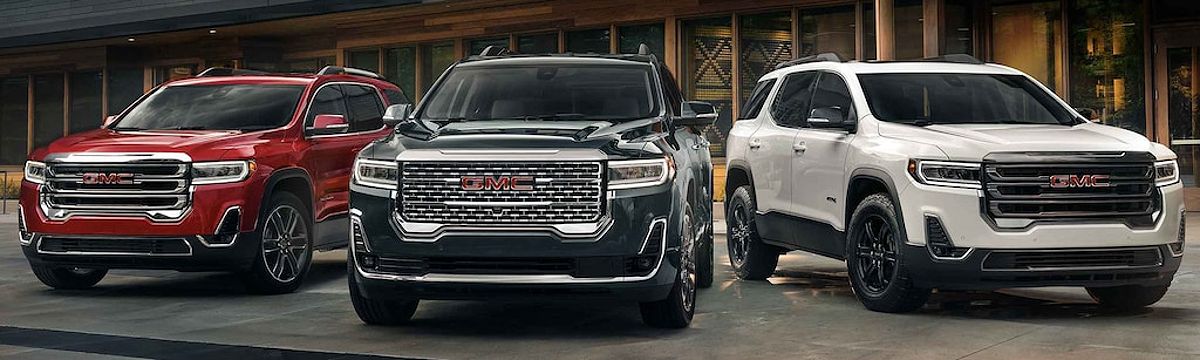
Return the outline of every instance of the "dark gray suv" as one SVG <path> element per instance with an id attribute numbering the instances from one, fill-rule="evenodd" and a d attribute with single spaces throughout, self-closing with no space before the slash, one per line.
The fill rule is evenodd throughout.
<path id="1" fill-rule="evenodd" d="M 388 109 L 389 117 L 402 120 L 395 133 L 364 148 L 356 161 L 351 190 L 350 290 L 356 313 L 368 324 L 396 324 L 410 320 L 420 299 L 484 299 L 561 296 L 615 297 L 640 302 L 644 321 L 651 326 L 679 328 L 688 326 L 695 310 L 696 288 L 711 286 L 713 269 L 711 216 L 712 168 L 708 145 L 699 130 L 717 117 L 711 104 L 684 101 L 670 73 L 651 55 L 508 55 L 485 49 L 484 55 L 470 57 L 454 65 L 441 77 L 414 111 L 401 104 Z"/>

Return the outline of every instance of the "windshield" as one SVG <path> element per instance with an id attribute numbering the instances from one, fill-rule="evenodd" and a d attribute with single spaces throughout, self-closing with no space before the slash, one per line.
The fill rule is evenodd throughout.
<path id="1" fill-rule="evenodd" d="M 291 119 L 304 88 L 296 85 L 243 85 L 211 85 L 171 86 L 160 89 L 128 111 L 111 129 L 118 130 L 231 130 L 250 131 L 276 128 L 286 125 Z"/>
<path id="2" fill-rule="evenodd" d="M 650 65 L 542 65 L 492 67 L 470 66 L 455 68 L 432 94 L 421 115 L 424 120 L 445 121 L 502 120 L 508 119 L 529 120 L 602 120 L 617 121 L 644 118 L 659 115 L 659 105 L 652 87 L 652 75 Z"/>
<path id="3" fill-rule="evenodd" d="M 1025 76 L 1015 75 L 936 73 L 907 73 L 903 74 L 862 74 L 858 76 L 871 111 L 877 119 L 890 122 L 910 123 L 915 125 L 950 124 L 1076 124 L 1070 112 Z"/>

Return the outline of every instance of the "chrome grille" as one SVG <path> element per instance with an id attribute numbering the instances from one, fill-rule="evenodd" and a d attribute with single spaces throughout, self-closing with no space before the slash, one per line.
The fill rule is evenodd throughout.
<path id="1" fill-rule="evenodd" d="M 93 215 L 147 215 L 147 211 L 181 211 L 187 209 L 190 203 L 188 171 L 189 164 L 181 162 L 156 162 L 152 163 L 48 163 L 48 175 L 42 193 L 43 202 L 49 209 L 85 213 Z M 111 181 L 115 178 L 99 181 L 87 182 L 85 178 L 94 177 L 98 174 L 105 176 L 117 174 L 121 181 Z"/>
<path id="2" fill-rule="evenodd" d="M 1051 219 L 1062 218 L 1128 218 L 1149 216 L 1158 210 L 1157 191 L 1154 181 L 1153 165 L 1149 163 L 1105 163 L 1035 164 L 984 164 L 985 201 L 987 214 L 995 218 Z M 1051 186 L 1051 176 L 1072 176 L 1083 177 L 1093 175 L 1108 176 L 1107 186 L 1069 186 L 1057 187 Z"/>
<path id="3" fill-rule="evenodd" d="M 405 221 L 450 224 L 548 224 L 593 222 L 600 219 L 604 212 L 601 162 L 409 162 L 401 164 L 399 210 Z M 532 190 L 505 190 L 495 189 L 463 190 L 462 177 L 502 178 L 507 177 L 533 177 Z"/>

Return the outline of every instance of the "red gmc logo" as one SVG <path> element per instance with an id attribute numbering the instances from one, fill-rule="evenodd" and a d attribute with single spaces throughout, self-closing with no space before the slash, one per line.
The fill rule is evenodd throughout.
<path id="1" fill-rule="evenodd" d="M 533 190 L 534 178 L 529 176 L 501 176 L 497 177 L 483 176 L 470 176 L 461 178 L 461 188 L 466 191 L 497 190 L 528 191 Z"/>
<path id="2" fill-rule="evenodd" d="M 133 184 L 133 175 L 128 173 L 82 173 L 82 183 L 88 185 L 103 185 L 126 184 Z"/>
<path id="3" fill-rule="evenodd" d="M 1111 186 L 1108 175 L 1052 175 L 1050 178 L 1050 186 L 1053 188 L 1094 188 L 1107 187 Z"/>

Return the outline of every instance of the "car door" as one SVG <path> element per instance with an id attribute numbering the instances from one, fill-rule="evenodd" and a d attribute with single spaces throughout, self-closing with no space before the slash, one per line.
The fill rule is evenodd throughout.
<path id="1" fill-rule="evenodd" d="M 791 180 L 795 185 L 792 194 L 792 201 L 799 216 L 833 226 L 837 230 L 843 230 L 839 214 L 843 208 L 839 202 L 844 202 L 845 186 L 845 161 L 853 134 L 845 127 L 827 128 L 814 127 L 810 125 L 800 130 L 793 145 L 795 149 Z M 810 109 L 839 108 L 847 120 L 856 116 L 846 81 L 838 74 L 831 72 L 822 72 L 813 91 Z"/>
<path id="2" fill-rule="evenodd" d="M 310 170 L 315 189 L 314 217 L 317 223 L 316 247 L 333 242 L 344 241 L 346 231 L 342 232 L 344 217 L 349 208 L 349 184 L 352 173 L 353 162 L 359 150 L 380 135 L 379 130 L 383 127 L 382 116 L 384 109 L 381 96 L 373 86 L 349 83 L 324 84 L 316 93 L 306 118 L 309 146 L 305 157 L 306 168 Z M 313 134 L 311 127 L 316 116 L 321 114 L 343 115 L 348 124 L 344 132 L 329 134 Z M 338 224 L 326 223 L 332 221 Z"/>
<path id="3" fill-rule="evenodd" d="M 811 89 L 817 77 L 817 72 L 800 72 L 785 76 L 770 106 L 770 111 L 761 111 L 758 121 L 763 122 L 747 141 L 746 159 L 751 165 L 757 209 L 759 213 L 792 214 L 791 197 L 793 182 L 791 178 L 793 154 L 792 144 L 804 124 L 811 94 Z"/>

